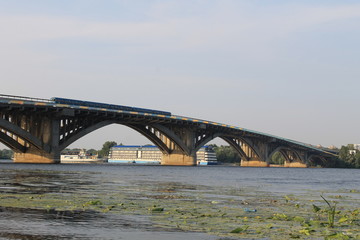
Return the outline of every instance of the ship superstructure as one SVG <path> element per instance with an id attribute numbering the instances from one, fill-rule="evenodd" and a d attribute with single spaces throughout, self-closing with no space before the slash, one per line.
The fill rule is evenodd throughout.
<path id="1" fill-rule="evenodd" d="M 119 145 L 111 148 L 109 153 L 108 162 L 111 163 L 127 163 L 148 164 L 161 164 L 162 153 L 156 146 L 148 145 L 143 146 L 137 145 Z M 198 165 L 213 165 L 217 164 L 217 160 L 215 152 L 211 146 L 204 146 L 197 152 L 196 156 Z"/>
<path id="2" fill-rule="evenodd" d="M 161 162 L 162 154 L 160 150 L 155 146 L 146 145 L 144 146 L 131 145 L 131 146 L 118 145 L 111 148 L 110 151 L 108 161 L 110 163 L 127 163 L 150 164 L 160 164 Z"/>
<path id="3" fill-rule="evenodd" d="M 210 146 L 202 146 L 204 147 L 200 148 L 196 155 L 197 159 L 197 164 L 200 165 L 217 165 L 217 159 L 216 154 L 212 147 Z"/>

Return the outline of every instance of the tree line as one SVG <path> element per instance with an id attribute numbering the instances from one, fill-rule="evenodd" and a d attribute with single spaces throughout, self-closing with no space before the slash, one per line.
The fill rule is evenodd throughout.
<path id="1" fill-rule="evenodd" d="M 355 148 L 354 144 L 349 144 L 346 146 L 342 146 L 339 151 L 339 160 L 341 161 L 338 163 L 343 165 L 338 167 L 360 168 L 360 150 L 357 148 Z"/>
<path id="2" fill-rule="evenodd" d="M 86 150 L 86 155 L 88 155 L 92 156 L 96 155 L 100 158 L 104 158 L 108 157 L 110 150 L 112 147 L 118 145 L 116 141 L 107 141 L 103 144 L 102 149 L 98 150 L 92 149 Z M 66 148 L 60 153 L 63 154 L 71 154 L 75 152 L 79 152 L 83 149 L 77 148 L 72 148 L 74 149 Z M 119 145 L 122 145 L 121 142 Z"/>

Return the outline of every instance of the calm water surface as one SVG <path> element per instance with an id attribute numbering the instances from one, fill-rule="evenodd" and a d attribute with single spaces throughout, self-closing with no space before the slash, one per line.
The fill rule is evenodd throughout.
<path id="1" fill-rule="evenodd" d="M 322 192 L 346 194 L 352 192 L 351 197 L 356 200 L 360 200 L 360 170 L 354 169 L 326 169 L 312 168 L 306 169 L 284 168 L 249 168 L 218 166 L 188 167 L 119 165 L 103 164 L 94 165 L 66 164 L 57 165 L 16 164 L 1 162 L 0 167 L 0 193 L 23 194 L 47 194 L 52 193 L 63 194 L 94 195 L 126 192 L 135 197 L 141 197 L 141 192 L 146 191 L 151 194 L 154 189 L 164 188 L 188 194 L 205 194 L 210 199 L 218 200 L 229 196 L 221 193 L 222 189 L 230 189 L 235 192 L 244 191 L 255 195 L 259 193 L 273 195 L 283 195 L 310 196 L 319 199 Z M 184 232 L 155 226 L 149 217 L 139 215 L 99 214 L 94 212 L 84 213 L 67 218 L 66 216 L 58 217 L 54 214 L 50 214 L 32 209 L 25 210 L 8 208 L 1 208 L 0 213 L 0 239 L 145 239 L 219 239 L 221 238 L 203 233 Z M 233 195 L 241 201 L 242 197 Z"/>

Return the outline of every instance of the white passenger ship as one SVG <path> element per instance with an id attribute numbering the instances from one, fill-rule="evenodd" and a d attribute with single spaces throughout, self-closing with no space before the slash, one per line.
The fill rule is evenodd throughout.
<path id="1" fill-rule="evenodd" d="M 111 163 L 126 163 L 149 164 L 160 164 L 161 162 L 162 154 L 160 150 L 155 146 L 146 145 L 146 146 L 131 145 L 131 146 L 118 145 L 111 148 L 109 154 L 108 162 Z"/>
<path id="2" fill-rule="evenodd" d="M 65 151 L 61 154 L 60 158 L 60 162 L 63 163 L 100 163 L 106 161 L 102 159 L 99 159 L 97 155 L 87 155 L 85 149 L 82 149 L 78 151 Z"/>
<path id="3" fill-rule="evenodd" d="M 216 154 L 212 147 L 210 146 L 204 146 L 196 153 L 197 163 L 199 165 L 217 165 L 217 159 Z"/>
<path id="4" fill-rule="evenodd" d="M 135 145 L 127 146 L 123 145 L 119 145 L 111 148 L 109 154 L 108 163 L 123 163 L 146 164 L 161 164 L 162 152 L 155 146 L 148 145 L 142 146 Z M 208 146 L 203 146 L 197 153 L 197 165 L 213 165 L 217 164 L 216 155 L 212 147 Z"/>

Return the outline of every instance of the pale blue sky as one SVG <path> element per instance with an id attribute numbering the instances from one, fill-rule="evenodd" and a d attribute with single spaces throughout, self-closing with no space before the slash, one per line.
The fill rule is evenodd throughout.
<path id="1" fill-rule="evenodd" d="M 57 96 L 166 110 L 172 113 L 230 124 L 313 144 L 340 146 L 349 143 L 360 143 L 360 112 L 358 107 L 360 100 L 360 1 L 279 1 L 203 0 L 153 1 L 149 0 L 105 1 L 86 0 L 56 1 L 0 0 L 0 53 L 1 93 L 46 98 Z M 121 127 L 108 127 L 93 133 L 71 146 L 99 148 L 106 139 L 129 144 L 144 144 L 148 141 L 132 130 Z"/>

